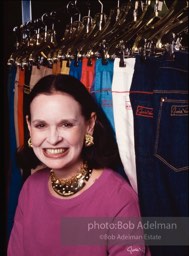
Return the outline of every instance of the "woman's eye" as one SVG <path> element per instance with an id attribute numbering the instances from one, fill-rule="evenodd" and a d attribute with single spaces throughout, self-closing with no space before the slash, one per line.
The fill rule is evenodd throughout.
<path id="1" fill-rule="evenodd" d="M 61 125 L 66 128 L 70 128 L 73 127 L 73 124 L 68 122 L 64 123 Z"/>
<path id="2" fill-rule="evenodd" d="M 35 125 L 35 127 L 41 129 L 39 128 L 44 128 L 45 126 L 45 124 L 39 124 Z"/>

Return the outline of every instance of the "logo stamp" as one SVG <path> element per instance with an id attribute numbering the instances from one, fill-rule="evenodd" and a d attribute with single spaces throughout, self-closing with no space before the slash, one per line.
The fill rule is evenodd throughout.
<path id="1" fill-rule="evenodd" d="M 153 118 L 153 108 L 151 108 L 143 106 L 138 105 L 137 107 L 136 114 L 137 116 L 141 116 L 149 118 Z"/>

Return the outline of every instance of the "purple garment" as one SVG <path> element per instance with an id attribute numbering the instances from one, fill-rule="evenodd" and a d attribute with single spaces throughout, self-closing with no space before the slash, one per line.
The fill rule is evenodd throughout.
<path id="1" fill-rule="evenodd" d="M 122 256 L 131 255 L 131 248 L 134 256 L 140 256 L 144 255 L 145 246 L 141 245 L 137 245 L 129 248 L 129 245 L 111 245 L 106 242 L 103 244 L 90 244 L 90 233 L 87 229 L 86 233 L 80 232 L 79 234 L 80 238 L 84 237 L 86 240 L 86 244 L 78 244 L 64 245 L 63 237 L 75 235 L 79 229 L 76 228 L 64 229 L 63 220 L 68 220 L 68 223 L 75 219 L 88 220 L 93 217 L 101 219 L 101 217 L 112 218 L 119 217 L 140 216 L 137 198 L 136 194 L 124 179 L 118 174 L 109 169 L 105 169 L 100 177 L 95 181 L 93 185 L 75 198 L 65 199 L 56 198 L 50 194 L 48 187 L 49 170 L 45 169 L 37 172 L 30 176 L 24 184 L 20 194 L 13 227 L 10 238 L 8 248 L 8 256 L 59 256 Z"/>

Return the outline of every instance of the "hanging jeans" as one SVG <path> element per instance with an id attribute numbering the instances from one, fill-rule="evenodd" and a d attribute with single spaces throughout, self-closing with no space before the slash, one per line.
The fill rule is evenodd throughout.
<path id="1" fill-rule="evenodd" d="M 112 99 L 112 88 L 113 70 L 113 66 L 114 62 L 111 60 L 107 60 L 107 64 L 105 65 L 102 64 L 102 60 L 100 59 L 96 59 L 95 75 L 91 91 L 91 93 L 94 97 L 99 105 L 101 106 L 109 121 L 113 130 L 114 131 L 115 131 L 114 124 L 113 112 Z"/>
<path id="2" fill-rule="evenodd" d="M 18 91 L 19 75 L 20 69 L 18 66 L 16 69 L 16 75 L 14 83 L 14 124 L 15 128 L 16 140 L 16 144 L 18 148 L 19 145 L 19 141 L 18 126 L 18 113 L 17 115 L 18 111 Z"/>
<path id="3" fill-rule="evenodd" d="M 187 217 L 189 213 L 188 204 L 188 165 L 189 167 L 188 158 L 188 54 L 186 53 L 179 52 L 175 54 L 175 60 L 161 61 L 154 89 L 154 110 L 155 132 L 154 155 L 155 156 L 154 163 L 154 169 L 157 179 L 159 176 L 159 194 L 162 198 L 159 206 L 162 210 L 162 216 L 166 216 Z M 175 256 L 180 255 L 187 256 L 189 253 L 189 247 L 176 245 L 177 246 L 163 248 L 161 255 L 170 255 Z"/>
<path id="4" fill-rule="evenodd" d="M 138 189 L 138 193 L 142 216 L 159 216 L 158 211 L 158 205 L 156 204 L 158 197 L 156 193 L 154 193 L 154 186 L 156 186 L 156 180 L 153 173 L 153 143 L 154 139 L 153 124 L 153 87 L 155 79 L 155 74 L 157 71 L 157 66 L 159 62 L 151 58 L 144 61 L 141 58 L 141 56 L 136 56 L 136 60 L 135 69 L 131 86 L 130 93 L 130 97 L 134 118 L 134 131 L 135 143 L 136 165 L 137 175 Z"/>
<path id="5" fill-rule="evenodd" d="M 175 60 L 161 61 L 154 88 L 154 114 L 155 126 L 154 161 L 154 170 L 158 175 L 161 182 L 158 188 L 161 195 L 164 195 L 160 205 L 165 212 L 161 212 L 167 216 L 178 216 L 187 217 L 189 213 L 188 208 L 188 172 L 189 168 L 188 157 L 188 54 L 186 53 L 179 52 L 175 54 Z"/>
<path id="6" fill-rule="evenodd" d="M 89 66 L 89 59 L 87 58 L 83 58 L 82 61 L 82 68 L 81 81 L 85 86 L 88 90 L 90 92 L 94 77 L 95 65 L 96 60 L 93 58 L 92 57 L 91 62 Z"/>
<path id="7" fill-rule="evenodd" d="M 64 74 L 69 75 L 70 69 L 70 68 L 71 67 L 67 66 L 68 62 L 67 60 L 64 60 L 62 61 L 61 74 Z"/>
<path id="8" fill-rule="evenodd" d="M 135 58 L 129 58 L 125 59 L 126 67 L 119 67 L 120 58 L 116 58 L 114 62 L 114 72 L 112 86 L 113 109 L 114 117 L 116 138 L 118 145 L 120 156 L 126 173 L 131 185 L 137 193 L 136 163 L 135 155 L 134 136 L 134 129 L 133 114 L 130 101 L 129 94 L 133 76 L 135 63 Z"/>
<path id="9" fill-rule="evenodd" d="M 81 79 L 82 67 L 82 62 L 80 59 L 78 62 L 78 66 L 75 65 L 75 60 L 72 60 L 70 65 L 70 69 L 69 74 L 70 75 L 74 77 L 79 80 Z"/>
<path id="10" fill-rule="evenodd" d="M 130 96 L 134 113 L 136 160 L 139 198 L 141 210 L 143 216 L 154 216 L 169 217 L 167 216 L 181 217 L 188 216 L 188 162 L 187 158 L 188 154 L 187 142 L 188 132 L 188 120 L 187 122 L 188 110 L 187 87 L 188 83 L 187 79 L 188 65 L 186 60 L 187 55 L 182 53 L 178 53 L 173 61 L 168 60 L 161 58 L 157 59 L 153 58 L 148 58 L 144 63 L 138 55 Z M 182 255 L 184 256 L 188 255 L 188 248 L 183 246 L 176 245 L 174 246 L 151 246 L 152 256 L 165 256 L 169 255 L 174 256 Z"/>
<path id="11" fill-rule="evenodd" d="M 57 61 L 53 63 L 52 68 L 52 74 L 57 75 L 61 73 L 61 62 L 62 61 L 58 60 Z"/>
<path id="12" fill-rule="evenodd" d="M 21 67 L 19 73 L 18 91 L 18 100 L 17 113 L 18 129 L 19 147 L 23 146 L 24 144 L 24 124 L 23 107 L 24 90 L 25 78 L 25 69 L 21 69 Z"/>
<path id="13" fill-rule="evenodd" d="M 30 90 L 32 90 L 35 85 L 41 78 L 45 76 L 53 74 L 52 73 L 52 68 L 50 68 L 43 66 L 38 67 L 34 65 L 33 64 L 32 69 L 30 81 Z"/>

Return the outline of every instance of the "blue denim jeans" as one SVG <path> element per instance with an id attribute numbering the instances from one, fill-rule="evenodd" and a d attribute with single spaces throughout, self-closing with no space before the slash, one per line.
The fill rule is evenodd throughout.
<path id="1" fill-rule="evenodd" d="M 137 181 L 138 185 L 138 192 L 139 200 L 141 211 L 142 216 L 159 216 L 158 211 L 158 207 L 156 203 L 158 199 L 157 193 L 154 193 L 154 184 L 156 184 L 156 179 L 152 171 L 154 167 L 153 163 L 154 127 L 154 121 L 153 98 L 153 87 L 155 79 L 155 75 L 158 69 L 159 62 L 155 58 L 150 58 L 145 61 L 142 60 L 140 56 L 136 56 L 135 70 L 131 87 L 130 92 L 130 98 L 133 111 L 134 121 L 135 150 L 136 156 Z"/>
<path id="2" fill-rule="evenodd" d="M 163 57 L 157 58 L 149 58 L 143 62 L 138 55 L 136 60 L 135 71 L 130 96 L 134 114 L 135 144 L 139 200 L 141 209 L 142 216 L 154 216 L 169 217 L 167 216 L 181 217 L 188 216 L 188 87 L 188 63 L 187 61 L 188 57 L 186 53 L 177 52 L 174 60 L 167 60 Z M 167 246 L 153 247 L 150 248 L 153 255 L 161 256 L 168 255 L 174 256 L 181 255 L 188 255 L 188 248 L 177 246 L 171 247 Z"/>
<path id="3" fill-rule="evenodd" d="M 187 60 L 188 58 L 187 53 L 177 52 L 174 60 L 166 61 L 161 61 L 157 75 L 154 88 L 154 119 L 155 129 L 154 154 L 155 157 L 154 162 L 155 171 L 158 175 L 161 183 L 158 186 L 160 193 L 165 196 L 162 198 L 160 206 L 163 207 L 164 213 L 166 216 L 187 217 L 189 213 L 188 208 L 188 172 L 189 168 L 188 157 L 188 64 Z"/>

